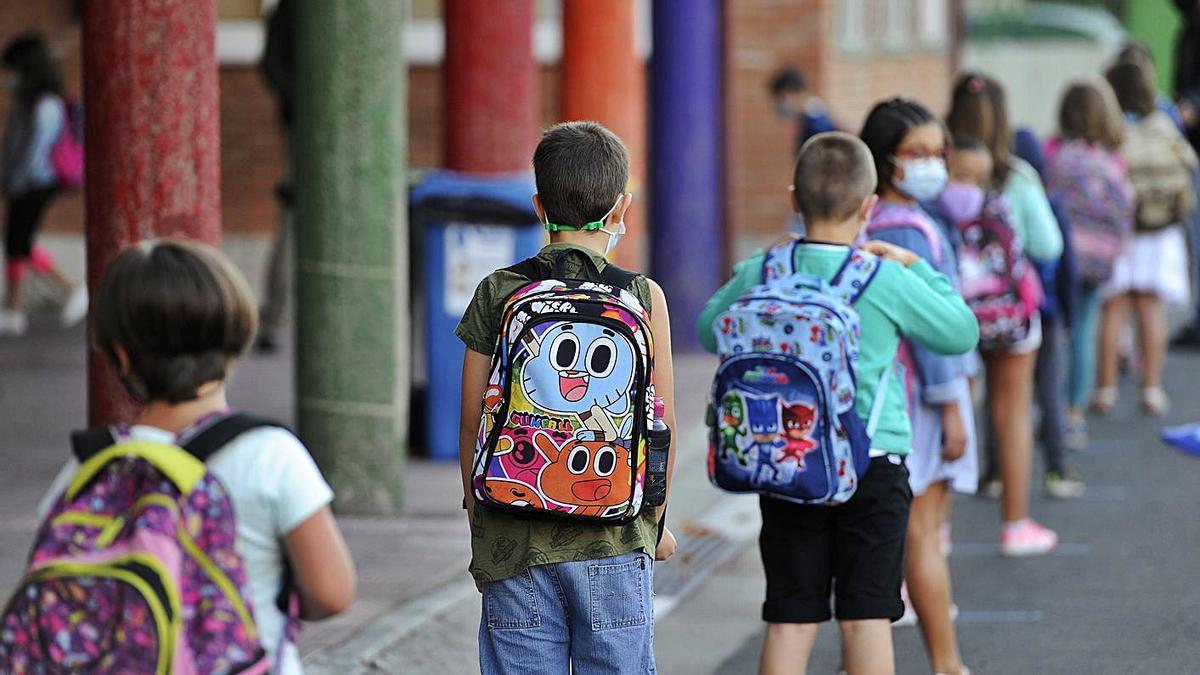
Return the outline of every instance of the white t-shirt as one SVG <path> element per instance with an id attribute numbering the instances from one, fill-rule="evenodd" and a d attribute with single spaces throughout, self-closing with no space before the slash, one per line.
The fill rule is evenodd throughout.
<path id="1" fill-rule="evenodd" d="M 237 545 L 245 563 L 250 596 L 261 643 L 281 666 L 278 672 L 288 675 L 301 675 L 303 671 L 295 644 L 285 644 L 282 655 L 276 655 L 286 623 L 286 615 L 277 608 L 276 600 L 283 583 L 283 539 L 287 534 L 332 501 L 333 493 L 306 449 L 292 433 L 278 428 L 261 428 L 242 434 L 208 459 L 207 466 L 226 488 L 233 505 L 237 521 Z M 39 508 L 39 514 L 45 514 L 69 483 L 79 465 L 73 458 L 60 473 Z M 137 425 L 130 428 L 131 439 L 168 443 L 175 443 L 175 434 L 153 427 Z"/>

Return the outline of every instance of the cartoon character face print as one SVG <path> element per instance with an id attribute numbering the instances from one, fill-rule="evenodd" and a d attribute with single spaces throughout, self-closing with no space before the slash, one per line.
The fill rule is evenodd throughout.
<path id="1" fill-rule="evenodd" d="M 778 437 L 780 430 L 780 423 L 779 400 L 778 396 L 763 396 L 746 394 L 745 398 L 747 417 L 751 434 L 756 443 L 769 443 Z"/>
<path id="2" fill-rule="evenodd" d="M 545 448 L 556 448 L 553 442 L 545 432 L 537 432 L 531 437 L 529 430 L 524 428 L 506 429 L 502 431 L 497 443 L 495 455 L 506 477 L 519 481 L 531 486 L 536 485 L 539 474 L 548 461 Z"/>
<path id="3" fill-rule="evenodd" d="M 625 415 L 630 409 L 630 388 L 633 379 L 635 360 L 632 345 L 614 330 L 592 324 L 561 322 L 553 325 L 540 336 L 535 354 L 526 363 L 522 372 L 521 384 L 526 397 L 539 408 L 554 413 L 582 413 L 598 407 L 615 416 Z"/>
<path id="4" fill-rule="evenodd" d="M 727 426 L 736 428 L 742 426 L 745 418 L 745 413 L 741 397 L 735 392 L 730 391 L 726 393 L 722 400 L 722 406 L 724 421 Z"/>
<path id="5" fill-rule="evenodd" d="M 549 462 L 540 475 L 539 486 L 541 493 L 553 502 L 576 507 L 573 512 L 582 515 L 602 515 L 609 507 L 620 505 L 628 499 L 628 492 L 617 488 L 629 484 L 632 467 L 632 454 L 623 445 L 606 441 L 588 441 L 573 439 L 560 450 L 549 456 Z"/>
<path id="6" fill-rule="evenodd" d="M 795 461 L 800 469 L 805 468 L 804 456 L 818 447 L 818 443 L 811 438 L 816 425 L 816 418 L 814 406 L 803 403 L 785 405 L 782 410 L 783 431 L 785 443 L 780 461 Z"/>
<path id="7" fill-rule="evenodd" d="M 511 506 L 535 509 L 545 509 L 545 502 L 535 489 L 520 481 L 497 478 L 488 478 L 484 483 L 484 489 L 490 498 L 497 502 Z"/>

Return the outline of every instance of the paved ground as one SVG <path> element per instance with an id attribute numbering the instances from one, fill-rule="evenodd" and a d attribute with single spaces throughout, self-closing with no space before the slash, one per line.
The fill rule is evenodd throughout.
<path id="1" fill-rule="evenodd" d="M 1126 382 L 1124 402 L 1112 419 L 1094 421 L 1092 448 L 1071 458 L 1090 484 L 1088 496 L 1076 502 L 1035 501 L 1035 516 L 1062 531 L 1064 544 L 1055 556 L 1014 562 L 996 556 L 997 505 L 970 496 L 958 499 L 954 519 L 956 547 L 952 560 L 964 656 L 977 673 L 1126 673 L 1199 672 L 1200 574 L 1199 569 L 1200 463 L 1157 442 L 1157 425 L 1142 419 L 1133 408 L 1133 388 Z M 341 518 L 361 574 L 361 596 L 349 615 L 307 629 L 301 647 L 310 673 L 468 673 L 475 670 L 478 597 L 464 572 L 468 553 L 464 519 L 458 507 L 456 469 L 450 465 L 412 462 L 409 474 L 409 507 L 401 517 L 386 519 Z M 657 651 L 660 671 L 667 674 L 754 673 L 762 632 L 758 613 L 764 583 L 755 545 L 757 515 L 754 500 L 721 495 L 706 485 L 701 428 L 686 428 L 670 514 L 672 528 L 684 535 L 680 555 L 656 569 Z M 66 431 L 80 424 L 84 416 L 83 330 L 60 332 L 48 318 L 41 318 L 28 338 L 0 341 L 0 594 L 16 581 L 34 527 L 33 507 L 67 452 Z M 287 420 L 291 418 L 290 355 L 249 359 L 240 369 L 230 393 L 235 403 Z M 1200 401 L 1193 383 L 1200 379 L 1200 355 L 1172 354 L 1167 383 L 1177 405 L 1168 422 L 1200 419 Z M 699 415 L 713 361 L 698 356 L 680 360 L 681 414 Z M 898 673 L 929 672 L 917 630 L 896 630 Z M 834 673 L 838 662 L 835 632 L 830 626 L 823 631 L 810 673 Z M 252 244 L 238 249 L 255 279 L 253 262 L 261 248 Z"/>

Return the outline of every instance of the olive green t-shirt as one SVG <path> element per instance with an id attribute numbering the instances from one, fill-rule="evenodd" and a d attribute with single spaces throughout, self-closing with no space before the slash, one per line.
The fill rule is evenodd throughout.
<path id="1" fill-rule="evenodd" d="M 657 509 L 644 509 L 639 517 L 624 525 L 599 525 L 587 522 L 527 518 L 475 504 L 472 524 L 472 558 L 469 571 L 478 581 L 498 581 L 515 575 L 532 566 L 551 563 L 600 559 L 639 550 L 653 556 L 658 536 Z M 491 274 L 480 283 L 455 333 L 472 351 L 491 356 L 500 331 L 504 305 L 509 295 L 531 281 L 515 273 L 500 270 Z M 551 264 L 568 249 L 584 252 L 602 271 L 607 262 L 601 255 L 588 249 L 568 244 L 551 244 L 541 250 L 538 256 Z M 649 312 L 651 306 L 650 288 L 646 278 L 638 275 L 629 289 Z M 565 260 L 564 271 L 570 275 L 578 274 L 583 266 L 582 258 L 571 256 Z"/>

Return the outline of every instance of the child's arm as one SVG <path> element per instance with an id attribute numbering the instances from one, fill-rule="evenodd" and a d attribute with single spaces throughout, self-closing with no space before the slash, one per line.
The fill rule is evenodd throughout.
<path id="1" fill-rule="evenodd" d="M 668 460 L 666 490 L 669 497 L 678 444 L 678 429 L 675 412 L 674 385 L 670 324 L 667 302 L 663 291 L 657 283 L 647 278 L 651 296 L 650 324 L 655 346 L 654 365 L 655 393 L 664 401 L 664 423 L 672 430 Z M 675 549 L 675 539 L 663 523 L 664 533 L 655 556 L 657 560 L 665 560 L 673 554 Z M 665 514 L 666 501 L 657 514 L 660 520 Z"/>
<path id="2" fill-rule="evenodd" d="M 1040 179 L 1032 171 L 1018 166 L 1012 169 L 1020 174 L 1013 188 L 1018 193 L 1009 202 L 1023 238 L 1026 255 L 1036 260 L 1055 260 L 1061 255 L 1063 247 L 1062 235 Z"/>
<path id="3" fill-rule="evenodd" d="M 761 272 L 763 261 L 763 254 L 758 254 L 736 265 L 731 279 L 714 294 L 706 304 L 697 322 L 697 329 L 701 345 L 709 352 L 715 353 L 717 349 L 716 338 L 713 328 L 713 323 L 717 316 L 728 308 L 742 294 L 761 280 Z"/>
<path id="4" fill-rule="evenodd" d="M 871 294 L 864 295 L 863 302 L 869 299 L 898 328 L 901 334 L 939 354 L 965 354 L 978 344 L 979 330 L 975 316 L 946 276 L 937 272 L 926 262 L 910 251 L 885 242 L 872 241 L 863 245 L 863 249 L 898 264 L 881 266 L 871 287 Z"/>
<path id="5" fill-rule="evenodd" d="M 468 347 L 465 352 L 462 376 L 462 390 L 460 408 L 459 460 L 466 508 L 468 513 L 468 521 L 473 523 L 474 501 L 470 484 L 472 468 L 482 414 L 483 399 L 488 383 L 491 358 Z"/>
<path id="6" fill-rule="evenodd" d="M 330 508 L 326 506 L 287 533 L 284 542 L 293 570 L 294 578 L 301 600 L 301 618 L 310 621 L 319 620 L 344 612 L 354 600 L 356 592 L 356 574 L 352 559 Z"/>

